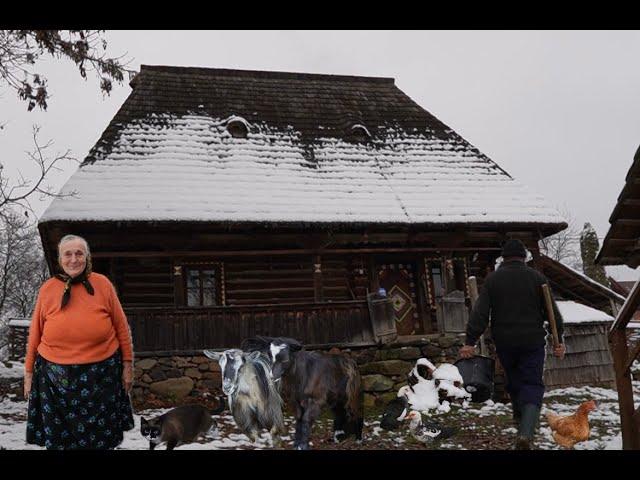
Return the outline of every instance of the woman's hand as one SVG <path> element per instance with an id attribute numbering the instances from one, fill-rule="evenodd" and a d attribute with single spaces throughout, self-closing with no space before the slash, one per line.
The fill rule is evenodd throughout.
<path id="1" fill-rule="evenodd" d="M 122 379 L 124 388 L 126 393 L 130 393 L 133 383 L 133 366 L 131 361 L 123 361 L 123 368 Z"/>
<path id="2" fill-rule="evenodd" d="M 28 372 L 25 372 L 24 379 L 24 389 L 23 393 L 25 401 L 26 400 L 30 397 L 29 396 L 32 386 L 32 382 L 33 374 Z"/>

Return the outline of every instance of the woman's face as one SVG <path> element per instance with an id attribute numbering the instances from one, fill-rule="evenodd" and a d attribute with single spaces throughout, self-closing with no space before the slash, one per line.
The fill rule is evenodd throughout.
<path id="1" fill-rule="evenodd" d="M 77 239 L 67 241 L 60 246 L 59 261 L 61 267 L 68 276 L 75 277 L 84 271 L 86 264 L 86 254 L 84 241 Z"/>

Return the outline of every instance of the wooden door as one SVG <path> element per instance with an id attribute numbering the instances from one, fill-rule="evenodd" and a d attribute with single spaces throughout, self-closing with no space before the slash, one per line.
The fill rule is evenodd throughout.
<path id="1" fill-rule="evenodd" d="M 384 264 L 379 266 L 378 271 L 378 278 L 380 287 L 384 288 L 388 297 L 391 298 L 394 310 L 396 327 L 398 335 L 410 335 L 423 333 L 423 327 L 418 310 L 416 296 L 415 268 L 413 264 L 409 263 L 400 263 L 396 264 Z"/>

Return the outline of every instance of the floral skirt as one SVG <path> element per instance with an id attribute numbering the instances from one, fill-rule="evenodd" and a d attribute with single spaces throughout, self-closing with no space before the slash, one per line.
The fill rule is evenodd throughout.
<path id="1" fill-rule="evenodd" d="M 121 355 L 118 350 L 113 356 L 101 362 L 77 365 L 62 365 L 51 362 L 38 355 L 34 367 L 32 387 L 29 397 L 26 439 L 28 444 L 36 444 L 51 449 L 113 449 L 123 441 L 123 432 L 132 429 L 134 424 L 131 402 L 122 385 L 122 362 Z"/>

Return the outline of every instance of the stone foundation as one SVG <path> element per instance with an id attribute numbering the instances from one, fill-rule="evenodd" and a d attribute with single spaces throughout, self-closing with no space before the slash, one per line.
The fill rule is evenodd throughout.
<path id="1" fill-rule="evenodd" d="M 364 398 L 365 408 L 381 407 L 394 398 L 399 388 L 407 383 L 407 376 L 419 358 L 425 357 L 435 364 L 442 363 L 453 363 L 457 358 L 458 351 L 464 340 L 464 334 L 436 335 L 414 337 L 409 340 L 386 345 L 360 348 L 330 349 L 331 353 L 341 353 L 352 357 L 358 364 L 362 377 L 365 394 Z M 133 400 L 140 403 L 145 402 L 150 398 L 159 401 L 166 401 L 171 404 L 181 403 L 195 397 L 221 394 L 221 373 L 218 363 L 203 356 L 192 356 L 152 357 L 140 359 L 135 362 Z M 496 384 L 501 383 L 501 378 L 497 375 Z"/>
<path id="2" fill-rule="evenodd" d="M 151 397 L 176 402 L 182 401 L 188 396 L 197 396 L 206 392 L 217 395 L 221 392 L 221 375 L 220 368 L 217 362 L 203 356 L 194 356 L 150 357 L 137 360 L 134 365 L 134 386 L 132 391 L 133 401 L 142 402 Z"/>

